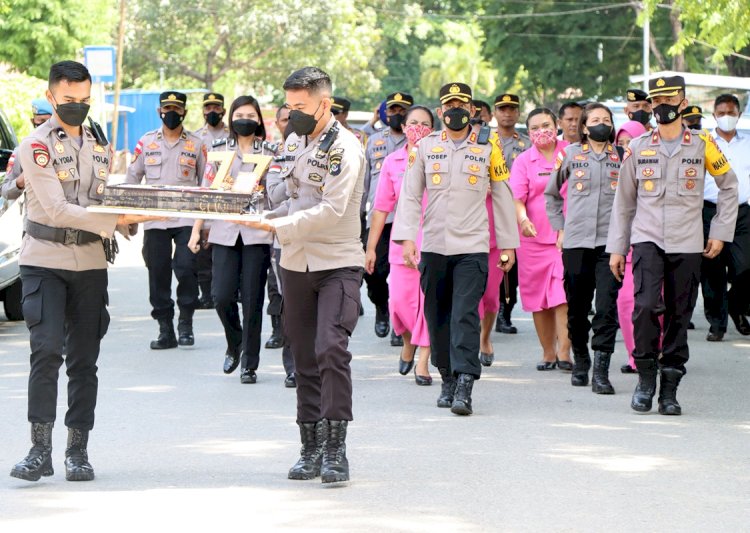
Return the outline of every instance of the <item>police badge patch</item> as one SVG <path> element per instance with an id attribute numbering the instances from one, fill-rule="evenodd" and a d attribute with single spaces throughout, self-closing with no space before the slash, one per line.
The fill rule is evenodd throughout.
<path id="1" fill-rule="evenodd" d="M 338 176 L 341 171 L 341 167 L 342 157 L 344 152 L 343 148 L 337 148 L 331 150 L 329 157 L 329 173 L 333 176 Z"/>
<path id="2" fill-rule="evenodd" d="M 49 152 L 46 146 L 42 144 L 38 143 L 32 143 L 31 147 L 33 150 L 33 158 L 36 164 L 41 167 L 46 167 L 50 160 Z"/>

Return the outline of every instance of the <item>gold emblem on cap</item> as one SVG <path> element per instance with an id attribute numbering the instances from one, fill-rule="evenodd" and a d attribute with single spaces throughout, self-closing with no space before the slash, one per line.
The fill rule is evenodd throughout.
<path id="1" fill-rule="evenodd" d="M 168 94 L 167 100 L 177 100 L 177 98 L 175 94 L 170 94 L 169 96 Z"/>
<path id="2" fill-rule="evenodd" d="M 396 101 L 401 101 L 403 100 L 403 96 L 399 93 L 396 93 L 394 96 L 393 100 Z"/>
<path id="3" fill-rule="evenodd" d="M 700 112 L 698 108 L 697 107 L 693 107 L 692 109 L 692 113 L 699 114 Z"/>
<path id="4" fill-rule="evenodd" d="M 215 98 L 217 97 L 213 94 L 209 94 L 209 95 L 208 99 L 211 100 L 217 99 Z"/>
<path id="5" fill-rule="evenodd" d="M 454 94 L 460 93 L 461 91 L 457 84 L 453 84 L 449 89 L 449 93 Z"/>
<path id="6" fill-rule="evenodd" d="M 656 83 L 656 86 L 659 87 L 664 87 L 666 84 L 665 80 L 663 78 L 659 78 Z"/>
<path id="7" fill-rule="evenodd" d="M 636 101 L 635 100 L 636 97 L 634 92 L 628 90 L 627 95 L 628 100 L 632 101 Z"/>
<path id="8" fill-rule="evenodd" d="M 503 102 L 510 102 L 512 100 L 510 96 L 508 95 L 504 95 L 502 99 Z"/>

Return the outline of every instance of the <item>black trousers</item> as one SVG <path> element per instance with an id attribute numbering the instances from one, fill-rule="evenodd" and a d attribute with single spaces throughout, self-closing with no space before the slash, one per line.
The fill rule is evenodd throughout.
<path id="1" fill-rule="evenodd" d="M 202 247 L 196 255 L 196 271 L 197 281 L 200 287 L 210 287 L 212 279 L 212 251 L 210 247 L 206 249 Z"/>
<path id="2" fill-rule="evenodd" d="M 273 316 L 277 316 L 281 315 L 282 309 L 282 295 L 279 283 L 277 279 L 276 270 L 273 265 L 278 265 L 281 249 L 271 248 L 271 260 L 272 264 L 268 271 L 267 291 L 269 302 L 267 308 L 267 314 Z"/>
<path id="3" fill-rule="evenodd" d="M 63 345 L 66 353 L 64 357 L 68 379 L 68 408 L 65 419 L 65 425 L 70 428 L 89 430 L 93 429 L 98 388 L 97 365 L 101 340 L 107 331 L 110 319 L 106 307 L 108 303 L 107 285 L 108 281 L 106 268 L 79 272 L 28 266 L 20 266 L 23 289 L 23 312 L 30 334 L 30 345 L 31 349 L 28 391 L 28 420 L 33 423 L 47 423 L 56 421 L 56 413 L 59 369 L 63 362 Z"/>
<path id="4" fill-rule="evenodd" d="M 471 374 L 478 380 L 482 372 L 478 357 L 480 346 L 480 324 L 478 306 L 486 287 L 488 272 L 488 253 L 465 254 L 448 256 L 429 252 L 422 252 L 419 266 L 421 287 L 425 295 L 424 312 L 428 327 L 431 347 L 431 363 L 439 369 L 447 369 L 455 375 L 463 373 Z"/>
<path id="5" fill-rule="evenodd" d="M 177 282 L 176 296 L 181 318 L 191 319 L 198 301 L 198 286 L 195 255 L 186 247 L 192 231 L 190 226 L 168 229 L 153 229 L 144 231 L 143 246 L 142 252 L 149 276 L 149 290 L 152 309 L 151 316 L 155 319 L 174 319 L 174 302 L 171 297 L 172 272 L 174 272 Z"/>
<path id="6" fill-rule="evenodd" d="M 651 242 L 633 244 L 632 264 L 634 280 L 635 300 L 633 318 L 635 348 L 634 355 L 635 359 L 657 359 L 662 354 L 660 361 L 661 366 L 680 368 L 684 373 L 689 354 L 687 328 L 697 300 L 702 255 L 698 253 L 682 253 L 668 254 Z M 664 318 L 664 334 L 660 350 L 660 342 L 662 331 L 659 321 L 661 314 Z"/>
<path id="7" fill-rule="evenodd" d="M 288 296 L 285 300 L 283 316 L 285 335 L 291 349 L 295 364 L 297 383 L 297 422 L 314 422 L 323 419 L 353 421 L 352 408 L 351 354 L 348 350 L 349 339 L 355 328 L 359 317 L 360 291 L 363 269 L 358 267 L 341 268 L 314 272 L 298 272 L 287 270 L 281 267 L 281 276 L 283 291 Z"/>
<path id="8" fill-rule="evenodd" d="M 390 264 L 388 259 L 392 224 L 385 224 L 383 231 L 376 247 L 376 261 L 373 274 L 364 273 L 364 279 L 367 285 L 368 299 L 378 308 L 386 313 L 388 312 L 389 288 L 387 281 L 390 271 Z M 369 235 L 369 228 L 364 231 L 363 241 L 365 248 Z"/>
<path id="9" fill-rule="evenodd" d="M 518 260 L 516 257 L 516 261 L 509 272 L 504 275 L 504 280 L 507 275 L 509 292 L 506 296 L 505 285 L 504 281 L 500 281 L 500 304 L 503 306 L 506 319 L 510 317 L 510 314 L 517 302 L 518 276 Z M 508 298 L 508 303 L 506 303 L 506 297 Z"/>
<path id="10" fill-rule="evenodd" d="M 238 236 L 237 242 L 232 247 L 213 244 L 213 274 L 212 293 L 217 313 L 223 325 L 227 344 L 227 351 L 236 354 L 242 352 L 241 369 L 257 370 L 259 363 L 264 296 L 267 274 L 270 263 L 270 246 L 266 244 L 243 245 L 242 236 Z M 240 322 L 239 309 L 236 298 L 239 289 L 242 308 L 242 322 Z"/>
<path id="11" fill-rule="evenodd" d="M 594 351 L 613 353 L 618 326 L 617 295 L 622 284 L 616 280 L 609 267 L 610 256 L 602 245 L 593 249 L 587 248 L 579 248 L 563 249 L 562 257 L 564 268 L 564 285 L 568 307 L 568 334 L 574 353 L 580 355 L 588 354 L 589 331 L 593 328 L 593 336 L 591 340 L 591 346 Z M 595 294 L 595 313 L 592 324 L 588 317 Z"/>
<path id="12" fill-rule="evenodd" d="M 701 268 L 701 285 L 704 303 L 704 313 L 712 332 L 727 332 L 728 314 L 739 315 L 748 314 L 750 298 L 750 206 L 744 204 L 739 206 L 734 238 L 732 243 L 726 243 L 720 255 L 713 259 L 703 258 Z M 706 200 L 703 211 L 704 242 L 707 242 L 712 218 L 716 215 L 716 205 Z M 731 283 L 731 289 L 727 290 L 728 283 Z"/>
<path id="13" fill-rule="evenodd" d="M 272 273 L 276 281 L 279 294 L 280 301 L 278 305 L 278 312 L 275 314 L 282 316 L 282 331 L 283 329 L 283 317 L 284 311 L 283 296 L 284 292 L 280 274 L 281 270 L 280 263 L 282 253 L 282 249 L 272 249 L 271 266 L 269 270 L 269 286 L 270 284 L 270 276 Z M 282 352 L 282 361 L 284 369 L 287 375 L 294 373 L 295 369 L 294 361 L 289 344 L 285 337 Z M 269 302 L 269 315 L 271 306 L 273 302 Z"/>

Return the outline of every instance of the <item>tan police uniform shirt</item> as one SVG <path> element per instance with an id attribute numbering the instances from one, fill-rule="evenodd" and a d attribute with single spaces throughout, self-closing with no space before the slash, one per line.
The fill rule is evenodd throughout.
<path id="1" fill-rule="evenodd" d="M 277 176 L 272 179 L 285 181 L 288 198 L 277 210 L 269 214 L 269 218 L 285 213 L 274 221 L 277 237 L 282 247 L 281 266 L 285 269 L 298 272 L 327 270 L 336 268 L 364 266 L 364 253 L 361 240 L 360 204 L 362 200 L 365 168 L 364 152 L 361 144 L 354 135 L 343 127 L 338 127 L 338 134 L 327 155 L 320 150 L 320 143 L 326 132 L 338 122 L 332 117 L 323 130 L 316 138 L 300 137 L 293 133 L 286 140 L 284 150 L 286 157 Z"/>
<path id="2" fill-rule="evenodd" d="M 181 135 L 174 143 L 170 144 L 164 137 L 162 128 L 147 133 L 140 139 L 134 151 L 134 159 L 128 169 L 126 177 L 126 183 L 133 184 L 139 184 L 145 179 L 145 185 L 162 185 L 188 187 L 197 187 L 205 171 L 205 156 L 207 148 L 198 136 L 183 129 Z M 144 223 L 144 229 L 163 229 L 192 226 L 194 220 L 185 218 L 171 218 L 165 221 L 152 221 Z"/>
<path id="3" fill-rule="evenodd" d="M 714 178 L 719 189 L 716 214 L 711 223 L 709 238 L 729 242 L 733 240 L 737 214 L 737 177 L 712 137 L 705 131 L 695 135 L 685 128 L 674 153 L 670 155 L 663 144 L 658 129 L 632 140 L 623 157 L 607 242 L 607 253 L 626 255 L 631 244 L 652 242 L 667 253 L 701 253 L 704 248 L 702 211 L 705 172 L 709 172 Z"/>
<path id="4" fill-rule="evenodd" d="M 16 181 L 22 174 L 22 168 L 19 159 L 18 153 L 19 147 L 16 147 L 13 151 L 8 161 L 4 178 L 0 188 L 0 195 L 7 200 L 14 200 L 20 197 L 23 193 L 23 189 L 18 189 Z"/>
<path id="5" fill-rule="evenodd" d="M 114 232 L 118 215 L 90 213 L 85 207 L 101 203 L 109 173 L 110 157 L 108 148 L 98 144 L 90 130 L 84 126 L 80 147 L 77 139 L 68 138 L 57 118 L 53 117 L 32 132 L 21 144 L 19 151 L 21 164 L 24 170 L 26 199 L 25 209 L 28 220 L 52 227 L 84 230 L 110 239 Z M 71 245 L 33 238 L 27 233 L 23 237 L 18 265 L 77 271 L 108 268 L 102 243 L 98 241 L 81 245 Z"/>
<path id="6" fill-rule="evenodd" d="M 266 231 L 252 228 L 224 220 L 211 220 L 208 242 L 211 243 L 230 247 L 235 245 L 239 236 L 241 235 L 243 245 L 264 244 L 270 245 L 273 241 L 272 234 Z M 242 159 L 243 155 L 234 139 L 225 139 L 225 142 L 213 146 L 210 151 L 234 151 L 235 155 L 228 173 L 235 181 L 241 173 L 249 173 L 253 171 L 256 165 L 252 163 L 243 163 Z M 206 162 L 206 169 L 202 183 L 202 187 L 210 187 L 216 174 L 218 162 Z M 269 156 L 273 156 L 274 152 L 268 144 L 256 139 L 253 144 L 251 153 Z M 258 183 L 266 189 L 266 177 L 265 172 Z M 270 205 L 264 199 L 263 206 L 266 210 Z"/>
<path id="7" fill-rule="evenodd" d="M 362 213 L 367 208 L 367 215 L 366 226 L 369 228 L 371 220 L 378 182 L 382 166 L 386 156 L 406 145 L 406 136 L 402 135 L 398 136 L 394 135 L 390 128 L 386 128 L 369 137 L 365 151 L 365 155 L 367 163 L 365 179 L 365 187 L 366 195 L 362 207 Z M 392 223 L 395 215 L 394 213 L 388 213 L 385 224 Z"/>
<path id="8" fill-rule="evenodd" d="M 207 148 L 209 151 L 214 143 L 223 139 L 228 138 L 229 134 L 229 130 L 227 126 L 222 123 L 215 128 L 211 127 L 206 123 L 205 125 L 194 133 L 199 136 Z"/>
<path id="9" fill-rule="evenodd" d="M 448 136 L 446 131 L 434 132 L 420 141 L 419 145 L 411 150 L 398 204 L 396 218 L 391 237 L 395 242 L 415 241 L 420 228 L 423 193 L 427 190 L 427 203 L 424 213 L 421 251 L 447 255 L 489 253 L 489 224 L 486 203 L 487 190 L 491 190 L 497 249 L 514 249 L 520 246 L 513 197 L 508 182 L 509 173 L 500 147 L 493 138 L 486 144 L 477 144 L 479 127 L 475 127 L 458 146 Z"/>
<path id="10" fill-rule="evenodd" d="M 496 130 L 493 135 L 498 139 L 503 151 L 504 157 L 509 169 L 511 169 L 514 161 L 519 155 L 531 147 L 530 139 L 525 135 L 514 132 L 512 136 L 508 137 L 500 137 Z"/>
<path id="11" fill-rule="evenodd" d="M 612 208 L 619 178 L 620 159 L 613 145 L 608 143 L 603 151 L 597 154 L 588 143 L 573 143 L 559 152 L 555 165 L 555 171 L 551 175 L 544 193 L 548 218 L 553 229 L 557 231 L 565 229 L 563 247 L 567 249 L 578 248 L 593 248 L 606 245 Z M 563 214 L 564 199 L 560 192 L 561 186 L 568 181 L 567 196 L 567 213 Z"/>

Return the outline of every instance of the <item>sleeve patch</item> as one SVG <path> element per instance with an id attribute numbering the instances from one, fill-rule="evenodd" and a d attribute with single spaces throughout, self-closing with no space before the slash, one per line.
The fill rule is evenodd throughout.
<path id="1" fill-rule="evenodd" d="M 710 134 L 700 135 L 700 136 L 705 142 L 705 150 L 706 170 L 713 176 L 719 176 L 723 175 L 729 171 L 730 167 L 729 163 L 714 139 Z"/>
<path id="2" fill-rule="evenodd" d="M 341 171 L 341 165 L 344 149 L 342 148 L 336 148 L 331 150 L 329 157 L 329 173 L 333 176 L 338 176 Z"/>
<path id="3" fill-rule="evenodd" d="M 43 144 L 39 143 L 32 143 L 31 147 L 33 151 L 33 158 L 36 164 L 41 167 L 45 167 L 50 163 L 50 158 L 47 146 Z"/>
<path id="4" fill-rule="evenodd" d="M 490 177 L 491 181 L 495 182 L 508 180 L 510 176 L 509 170 L 502 151 L 495 143 L 493 143 L 490 155 Z"/>

